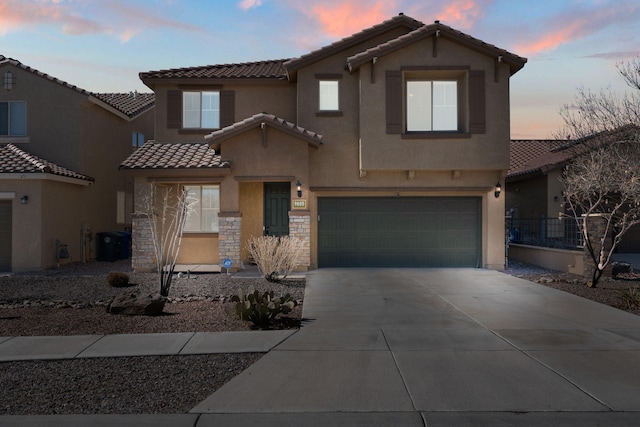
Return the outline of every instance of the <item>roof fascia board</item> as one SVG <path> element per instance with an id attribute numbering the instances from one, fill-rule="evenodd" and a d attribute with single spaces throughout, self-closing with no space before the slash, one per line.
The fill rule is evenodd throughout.
<path id="1" fill-rule="evenodd" d="M 101 100 L 92 95 L 88 97 L 89 101 L 110 112 L 120 118 L 128 122 L 130 122 L 140 115 L 140 113 L 135 116 L 131 117 L 113 107 Z M 143 111 L 145 112 L 149 110 L 149 109 Z"/>
<path id="2" fill-rule="evenodd" d="M 66 183 L 74 184 L 84 186 L 89 186 L 93 185 L 93 181 L 84 180 L 70 177 L 63 176 L 47 173 L 0 173 L 0 180 L 47 180 Z"/>

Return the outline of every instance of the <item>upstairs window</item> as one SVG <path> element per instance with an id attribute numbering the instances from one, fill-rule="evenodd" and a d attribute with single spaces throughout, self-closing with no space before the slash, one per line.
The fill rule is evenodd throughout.
<path id="1" fill-rule="evenodd" d="M 145 138 L 144 134 L 134 131 L 132 133 L 132 148 L 138 148 L 142 146 L 145 142 Z"/>
<path id="2" fill-rule="evenodd" d="M 458 131 L 457 81 L 407 81 L 406 88 L 406 101 L 407 121 L 406 128 L 407 132 L 442 131 Z"/>
<path id="3" fill-rule="evenodd" d="M 0 103 L 0 136 L 26 136 L 26 101 L 5 101 Z"/>
<path id="4" fill-rule="evenodd" d="M 184 228 L 184 232 L 194 232 L 217 233 L 219 230 L 218 215 L 220 208 L 219 185 L 185 185 L 184 189 L 188 192 L 188 196 L 193 203 L 187 216 Z"/>
<path id="5" fill-rule="evenodd" d="M 218 129 L 220 126 L 220 91 L 185 91 L 183 94 L 183 128 L 198 129 Z"/>
<path id="6" fill-rule="evenodd" d="M 339 111 L 339 85 L 337 80 L 319 80 L 319 111 Z"/>

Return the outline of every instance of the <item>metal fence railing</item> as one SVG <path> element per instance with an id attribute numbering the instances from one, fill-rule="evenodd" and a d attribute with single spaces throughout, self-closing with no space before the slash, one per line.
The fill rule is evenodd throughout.
<path id="1" fill-rule="evenodd" d="M 506 218 L 506 224 L 509 242 L 528 245 L 554 248 L 569 249 L 584 248 L 584 241 L 581 229 L 583 218 L 578 218 L 578 223 L 575 218 L 567 217 L 569 218 L 526 218 L 522 219 Z"/>

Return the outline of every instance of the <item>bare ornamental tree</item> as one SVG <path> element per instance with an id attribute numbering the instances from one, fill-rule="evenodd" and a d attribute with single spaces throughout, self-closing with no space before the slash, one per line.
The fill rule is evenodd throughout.
<path id="1" fill-rule="evenodd" d="M 612 255 L 626 232 L 640 221 L 640 57 L 631 61 L 617 64 L 618 72 L 633 91 L 618 95 L 608 88 L 597 93 L 580 88 L 573 104 L 563 106 L 560 113 L 565 125 L 557 138 L 566 141 L 565 147 L 572 155 L 561 177 L 568 214 L 574 218 L 582 232 L 587 250 L 595 265 L 589 285 L 595 288 L 604 270 L 611 261 Z M 598 235 L 589 234 L 590 228 L 599 230 Z M 596 221 L 601 222 L 600 227 L 592 227 Z"/>
<path id="2" fill-rule="evenodd" d="M 168 296 L 177 259 L 180 250 L 185 223 L 189 213 L 197 201 L 189 195 L 188 191 L 170 186 L 159 186 L 152 183 L 149 193 L 143 202 L 143 209 L 141 213 L 148 218 L 160 284 L 160 294 L 164 297 Z"/>

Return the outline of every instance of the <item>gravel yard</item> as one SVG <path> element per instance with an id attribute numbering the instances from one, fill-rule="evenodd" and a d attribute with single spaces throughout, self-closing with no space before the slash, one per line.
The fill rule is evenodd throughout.
<path id="1" fill-rule="evenodd" d="M 251 325 L 227 314 L 225 299 L 252 284 L 257 290 L 273 290 L 275 294 L 291 293 L 296 300 L 303 300 L 305 280 L 287 280 L 279 284 L 272 284 L 261 278 L 236 278 L 222 274 L 204 274 L 175 278 L 164 315 L 155 317 L 114 315 L 106 313 L 106 304 L 118 293 L 136 291 L 154 293 L 158 290 L 157 274 L 130 274 L 133 286 L 126 288 L 112 288 L 106 282 L 106 275 L 111 271 L 131 271 L 125 261 L 69 266 L 37 274 L 22 274 L 0 277 L 0 336 L 35 335 L 58 335 L 249 330 Z M 260 358 L 263 354 L 220 354 L 215 355 L 106 358 L 48 361 L 25 361 L 0 363 L 0 388 L 4 391 L 0 414 L 179 413 L 185 413 L 228 381 Z M 626 307 L 618 292 L 631 290 L 638 282 L 603 278 L 598 288 L 588 288 L 581 277 L 512 262 L 505 273 L 552 287 L 638 314 L 639 309 Z M 289 317 L 276 324 L 276 328 L 298 327 L 302 310 L 300 304 Z"/>
<path id="2" fill-rule="evenodd" d="M 261 278 L 237 278 L 223 274 L 196 274 L 174 278 L 169 299 L 161 316 L 136 316 L 114 315 L 106 312 L 106 305 L 116 294 L 133 292 L 156 293 L 159 288 L 157 274 L 132 274 L 126 260 L 113 263 L 95 263 L 68 266 L 35 274 L 18 274 L 0 277 L 0 336 L 21 336 L 107 334 L 173 332 L 206 332 L 251 330 L 252 325 L 228 314 L 228 297 L 252 284 L 259 291 L 273 290 L 276 295 L 290 294 L 301 303 L 304 295 L 305 281 L 288 279 L 274 285 Z M 260 358 L 262 353 L 238 354 L 104 358 L 49 361 L 25 361 L 0 363 L 0 387 L 3 391 L 0 415 L 51 414 L 185 413 Z M 106 275 L 112 271 L 129 272 L 132 287 L 114 288 L 107 284 Z M 288 316 L 279 319 L 274 328 L 298 327 L 302 310 L 300 303 Z"/>

